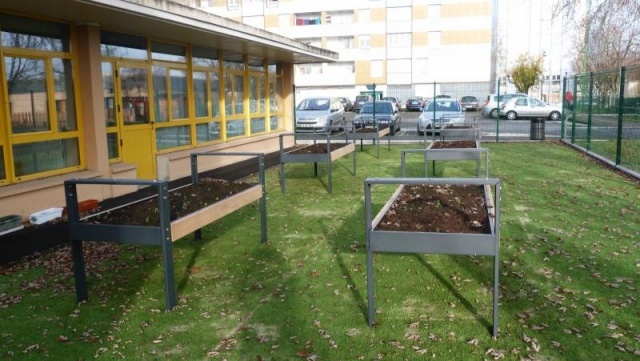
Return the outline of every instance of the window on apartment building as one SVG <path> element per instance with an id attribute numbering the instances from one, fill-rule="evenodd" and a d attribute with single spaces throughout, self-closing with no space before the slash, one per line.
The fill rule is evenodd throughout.
<path id="1" fill-rule="evenodd" d="M 383 61 L 381 60 L 372 60 L 371 63 L 371 77 L 382 77 L 383 75 Z"/>
<path id="2" fill-rule="evenodd" d="M 230 10 L 235 10 L 239 9 L 239 4 L 240 0 L 227 0 L 227 9 Z"/>
<path id="3" fill-rule="evenodd" d="M 354 73 L 354 63 L 352 62 L 338 62 L 336 63 L 328 63 L 327 66 L 327 71 L 332 75 L 350 75 Z"/>
<path id="4" fill-rule="evenodd" d="M 410 33 L 397 33 L 395 34 L 387 34 L 387 46 L 390 47 L 406 47 L 411 46 L 411 40 L 412 34 Z"/>
<path id="5" fill-rule="evenodd" d="M 359 48 L 362 49 L 370 49 L 371 45 L 371 39 L 370 35 L 360 35 L 359 38 Z"/>
<path id="6" fill-rule="evenodd" d="M 417 58 L 414 60 L 414 64 L 412 73 L 414 77 L 413 81 L 415 82 L 424 81 L 427 79 L 428 73 L 428 69 L 429 63 L 428 58 Z"/>
<path id="7" fill-rule="evenodd" d="M 267 0 L 267 7 L 278 7 L 278 0 Z"/>
<path id="8" fill-rule="evenodd" d="M 440 19 L 441 17 L 441 5 L 439 4 L 430 4 L 428 10 L 428 15 L 429 19 Z"/>
<path id="9" fill-rule="evenodd" d="M 326 45 L 328 49 L 335 51 L 337 51 L 345 49 L 350 49 L 354 47 L 354 39 L 351 35 L 350 37 L 339 37 L 327 38 Z"/>
<path id="10" fill-rule="evenodd" d="M 439 31 L 430 31 L 428 35 L 428 43 L 429 47 L 440 47 L 441 45 L 441 32 Z"/>
<path id="11" fill-rule="evenodd" d="M 296 14 L 296 26 L 318 25 L 321 24 L 321 17 L 320 13 L 304 13 L 302 14 Z"/>
<path id="12" fill-rule="evenodd" d="M 387 8 L 387 22 L 409 21 L 413 20 L 412 19 L 412 7 L 399 7 Z"/>
<path id="13" fill-rule="evenodd" d="M 68 25 L 0 14 L 1 39 L 3 50 L 3 59 L 2 63 L 8 104 L 6 110 L 0 113 L 0 129 L 11 129 L 12 136 L 8 136 L 0 131 L 0 183 L 9 183 L 73 171 L 81 168 L 79 121 L 77 116 L 74 86 L 73 56 L 70 44 L 71 33 Z M 11 147 L 12 158 L 6 165 L 4 156 Z"/>
<path id="14" fill-rule="evenodd" d="M 338 11 L 334 12 L 329 12 L 326 17 L 327 23 L 330 23 L 335 25 L 338 24 L 352 24 L 353 22 L 353 11 Z"/>
<path id="15" fill-rule="evenodd" d="M 304 64 L 298 66 L 298 71 L 299 69 L 300 74 L 309 75 L 319 75 L 323 73 L 321 64 Z"/>
<path id="16" fill-rule="evenodd" d="M 370 21 L 370 10 L 368 9 L 360 9 L 358 12 L 358 17 L 359 23 L 364 24 L 368 24 Z"/>

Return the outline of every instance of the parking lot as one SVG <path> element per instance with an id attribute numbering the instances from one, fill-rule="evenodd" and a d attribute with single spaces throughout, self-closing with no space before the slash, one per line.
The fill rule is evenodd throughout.
<path id="1" fill-rule="evenodd" d="M 466 118 L 465 123 L 474 123 L 480 131 L 481 139 L 486 140 L 496 140 L 497 136 L 501 140 L 529 140 L 531 137 L 531 123 L 529 119 L 509 120 L 503 118 L 498 122 L 492 118 L 484 117 L 480 111 L 469 111 L 465 112 Z M 413 112 L 401 111 L 401 131 L 396 134 L 393 139 L 399 140 L 406 139 L 418 138 L 417 129 L 417 120 L 422 112 Z M 545 139 L 552 138 L 560 138 L 561 121 L 547 121 L 544 122 L 544 129 Z M 355 117 L 356 113 L 347 111 L 346 116 L 350 126 L 350 121 Z"/>

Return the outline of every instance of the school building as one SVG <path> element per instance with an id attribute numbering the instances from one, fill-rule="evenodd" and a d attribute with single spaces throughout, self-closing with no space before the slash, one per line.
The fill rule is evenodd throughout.
<path id="1" fill-rule="evenodd" d="M 74 178 L 152 179 L 178 179 L 190 175 L 189 155 L 196 151 L 245 151 L 271 153 L 279 150 L 279 134 L 292 131 L 294 64 L 330 63 L 339 60 L 336 52 L 322 49 L 169 0 L 4 0 L 0 5 L 0 216 L 16 214 L 26 217 L 31 213 L 51 207 L 64 207 L 63 181 Z M 79 186 L 79 199 L 107 199 L 133 190 L 115 186 Z M 206 171 L 238 160 L 232 159 L 210 159 L 199 167 Z"/>

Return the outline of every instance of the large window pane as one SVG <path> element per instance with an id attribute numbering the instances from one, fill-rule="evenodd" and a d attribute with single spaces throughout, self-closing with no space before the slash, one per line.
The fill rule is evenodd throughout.
<path id="1" fill-rule="evenodd" d="M 207 104 L 207 72 L 193 72 L 194 99 L 195 115 L 197 117 L 208 117 L 209 115 Z"/>
<path id="2" fill-rule="evenodd" d="M 171 101 L 172 119 L 183 119 L 188 117 L 188 103 L 186 71 L 182 70 L 170 69 L 171 93 Z"/>
<path id="3" fill-rule="evenodd" d="M 15 171 L 17 177 L 65 168 L 76 166 L 80 164 L 78 141 L 75 137 L 70 139 L 63 139 L 13 145 L 13 152 Z"/>
<path id="4" fill-rule="evenodd" d="M 117 132 L 110 132 L 112 133 L 107 133 L 107 137 L 108 155 L 109 159 L 115 159 L 119 158 L 118 134 Z"/>
<path id="5" fill-rule="evenodd" d="M 148 60 L 147 43 L 146 38 L 142 37 L 105 31 L 101 31 L 101 56 L 143 60 Z"/>
<path id="6" fill-rule="evenodd" d="M 153 68 L 153 89 L 154 103 L 155 117 L 156 121 L 161 122 L 165 122 L 169 120 L 168 107 L 168 94 L 166 78 L 167 76 L 167 68 L 163 67 L 155 66 Z"/>
<path id="7" fill-rule="evenodd" d="M 113 65 L 108 62 L 102 62 L 102 73 L 103 95 L 103 103 L 105 116 L 106 126 L 111 127 L 116 126 L 115 101 L 114 87 L 113 70 Z"/>
<path id="8" fill-rule="evenodd" d="M 220 117 L 220 90 L 218 72 L 210 72 L 210 80 L 209 84 L 210 88 L 211 103 L 212 109 L 212 117 Z"/>
<path id="9" fill-rule="evenodd" d="M 227 121 L 226 131 L 227 133 L 227 137 L 233 137 L 245 135 L 245 125 L 244 120 L 234 120 L 232 121 Z"/>
<path id="10" fill-rule="evenodd" d="M 250 104 L 250 113 L 264 113 L 265 111 L 264 101 L 265 91 L 265 76 L 261 75 L 257 76 L 255 74 L 249 77 Z"/>
<path id="11" fill-rule="evenodd" d="M 48 95 L 46 84 L 45 63 L 44 59 L 37 59 L 14 57 L 5 57 L 5 71 L 9 96 L 9 106 L 11 115 L 12 133 L 21 133 L 47 131 L 51 129 L 50 125 L 49 114 L 47 103 Z"/>
<path id="12" fill-rule="evenodd" d="M 152 54 L 152 59 L 157 60 L 161 60 L 179 62 L 186 63 L 186 48 L 181 45 L 157 42 L 152 42 L 151 46 Z"/>
<path id="13" fill-rule="evenodd" d="M 70 52 L 69 44 L 70 34 L 68 25 L 59 23 L 48 22 L 32 19 L 13 16 L 5 14 L 0 14 L 1 43 L 4 47 L 39 50 L 44 51 L 57 51 Z"/>
<path id="14" fill-rule="evenodd" d="M 202 143 L 221 139 L 221 130 L 219 122 L 207 122 L 209 123 L 199 124 L 196 127 L 196 134 L 198 143 Z"/>
<path id="15" fill-rule="evenodd" d="M 158 128 L 156 131 L 156 149 L 161 150 L 181 146 L 187 145 L 191 144 L 189 126 L 179 126 L 175 127 L 170 127 Z"/>
<path id="16" fill-rule="evenodd" d="M 125 125 L 141 124 L 150 122 L 149 111 L 147 77 L 147 70 L 143 68 L 126 68 L 124 67 L 120 69 L 121 92 L 124 121 Z"/>
<path id="17" fill-rule="evenodd" d="M 62 132 L 69 131 L 73 131 L 77 130 L 77 119 L 75 109 L 75 101 L 73 87 L 73 78 L 71 61 L 67 59 L 52 58 L 55 92 L 55 100 L 58 125 L 58 130 Z"/>
<path id="18" fill-rule="evenodd" d="M 258 133 L 265 132 L 266 130 L 266 125 L 265 118 L 263 117 L 257 117 L 255 118 L 251 118 L 250 123 L 251 129 L 251 133 Z"/>
<path id="19" fill-rule="evenodd" d="M 233 87 L 234 91 L 233 95 L 234 113 L 236 114 L 240 114 L 244 113 L 244 106 L 243 102 L 244 98 L 244 79 L 243 75 L 233 75 Z"/>
<path id="20" fill-rule="evenodd" d="M 209 48 L 195 47 L 195 45 L 192 49 L 192 63 L 194 66 L 213 67 L 218 68 L 219 61 L 218 60 L 218 53 L 216 50 Z"/>

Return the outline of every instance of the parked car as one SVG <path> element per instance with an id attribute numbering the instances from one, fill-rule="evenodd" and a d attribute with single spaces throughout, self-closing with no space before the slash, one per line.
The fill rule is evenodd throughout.
<path id="1" fill-rule="evenodd" d="M 359 112 L 362 106 L 365 102 L 373 101 L 373 96 L 369 95 L 357 95 L 353 103 L 353 111 L 358 112 Z"/>
<path id="2" fill-rule="evenodd" d="M 430 134 L 432 129 L 440 129 L 444 126 L 455 124 L 460 124 L 465 122 L 465 115 L 464 111 L 458 99 L 453 98 L 436 98 L 427 103 L 418 119 L 417 126 L 417 131 L 419 135 Z"/>
<path id="3" fill-rule="evenodd" d="M 400 111 L 401 109 L 399 100 L 395 97 L 384 97 L 380 100 L 389 101 L 391 101 L 394 105 L 397 110 Z"/>
<path id="4" fill-rule="evenodd" d="M 477 97 L 473 96 L 463 96 L 460 100 L 460 102 L 462 106 L 465 110 L 470 110 L 477 111 L 479 108 L 479 103 Z"/>
<path id="5" fill-rule="evenodd" d="M 353 104 L 351 100 L 349 98 L 345 97 L 339 97 L 338 99 L 340 100 L 343 105 L 344 109 L 346 112 L 354 110 L 353 109 Z"/>
<path id="6" fill-rule="evenodd" d="M 550 105 L 540 100 L 530 97 L 513 97 L 505 102 L 501 107 L 501 113 L 505 115 L 507 119 L 512 120 L 521 119 L 544 118 L 550 120 L 560 120 L 562 112 L 561 107 Z"/>
<path id="7" fill-rule="evenodd" d="M 353 126 L 356 128 L 360 128 L 366 126 L 373 126 L 377 124 L 383 127 L 390 127 L 390 135 L 395 135 L 395 133 L 401 129 L 401 117 L 399 112 L 395 107 L 393 103 L 389 101 L 382 101 L 375 101 L 375 118 L 374 115 L 374 102 L 366 102 L 362 107 L 360 111 L 353 120 Z"/>
<path id="8" fill-rule="evenodd" d="M 407 112 L 414 111 L 422 111 L 424 107 L 424 101 L 422 98 L 418 97 L 413 97 L 415 98 L 411 98 L 406 101 L 406 110 Z"/>
<path id="9" fill-rule="evenodd" d="M 498 110 L 498 98 L 497 94 L 489 94 L 486 99 L 482 109 L 482 115 L 486 117 L 496 118 Z M 512 97 L 527 96 L 527 94 L 519 93 L 505 93 L 500 95 L 499 103 L 502 104 Z"/>
<path id="10" fill-rule="evenodd" d="M 318 132 L 329 133 L 335 130 L 343 130 L 346 125 L 346 120 L 344 108 L 342 104 L 338 98 L 324 97 L 316 97 L 303 99 L 296 108 L 296 117 L 295 132 Z"/>

